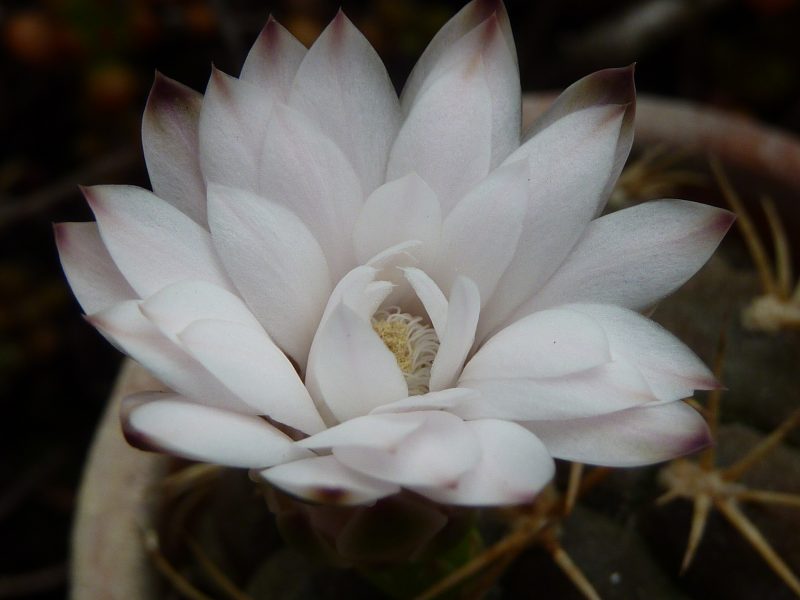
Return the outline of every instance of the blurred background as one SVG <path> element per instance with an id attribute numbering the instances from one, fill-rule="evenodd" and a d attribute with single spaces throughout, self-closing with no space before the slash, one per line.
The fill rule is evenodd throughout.
<path id="1" fill-rule="evenodd" d="M 3 415 L 0 421 L 0 598 L 62 598 L 66 592 L 69 527 L 84 457 L 121 357 L 85 322 L 63 279 L 52 238 L 52 222 L 91 220 L 76 184 L 126 183 L 148 186 L 139 140 L 140 118 L 155 69 L 202 92 L 212 63 L 234 75 L 270 12 L 308 46 L 340 7 L 338 2 L 323 0 L 264 1 L 254 0 L 0 0 L 0 355 L 0 392 Z M 524 91 L 559 89 L 595 69 L 636 63 L 639 92 L 685 98 L 743 113 L 796 134 L 800 130 L 800 4 L 794 0 L 640 0 L 636 1 L 514 0 L 507 3 L 517 43 Z M 460 1 L 383 0 L 371 1 L 343 1 L 345 11 L 380 52 L 398 89 L 433 33 L 464 4 Z"/>

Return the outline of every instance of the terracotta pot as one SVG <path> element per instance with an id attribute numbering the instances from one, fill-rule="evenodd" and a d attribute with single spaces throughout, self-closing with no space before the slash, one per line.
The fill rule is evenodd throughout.
<path id="1" fill-rule="evenodd" d="M 79 497 L 72 542 L 72 599 L 77 600 L 153 600 L 156 580 L 142 541 L 142 527 L 152 524 L 152 487 L 164 474 L 168 461 L 165 457 L 136 450 L 128 446 L 121 434 L 118 415 L 120 398 L 133 392 L 157 388 L 158 384 L 133 362 L 127 361 L 121 371 L 104 416 L 101 421 L 87 462 Z M 667 144 L 701 156 L 711 151 L 728 165 L 749 171 L 763 181 L 788 191 L 800 191 L 800 140 L 737 115 L 686 102 L 639 96 L 637 120 L 637 145 Z M 530 123 L 553 99 L 553 95 L 527 95 L 523 103 L 524 123 Z"/>

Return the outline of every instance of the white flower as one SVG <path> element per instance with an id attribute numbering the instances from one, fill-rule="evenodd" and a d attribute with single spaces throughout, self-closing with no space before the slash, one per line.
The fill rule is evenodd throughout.
<path id="1" fill-rule="evenodd" d="M 338 15 L 308 51 L 272 19 L 253 46 L 238 80 L 214 70 L 204 96 L 158 75 L 144 115 L 143 144 L 154 193 L 130 186 L 97 186 L 84 191 L 98 222 L 60 224 L 56 231 L 64 270 L 91 323 L 171 390 L 129 397 L 122 412 L 126 435 L 136 445 L 220 464 L 257 469 L 266 480 L 302 498 L 351 504 L 366 503 L 406 488 L 443 503 L 474 505 L 513 504 L 530 500 L 553 477 L 553 457 L 612 466 L 641 465 L 692 451 L 708 443 L 705 421 L 680 399 L 717 384 L 709 371 L 683 344 L 639 313 L 678 287 L 706 261 L 733 219 L 726 211 L 678 200 L 661 200 L 598 218 L 631 147 L 634 107 L 632 69 L 601 70 L 571 86 L 525 136 L 520 133 L 520 86 L 511 30 L 502 3 L 472 1 L 435 36 L 398 97 L 377 54 L 343 14 Z"/>

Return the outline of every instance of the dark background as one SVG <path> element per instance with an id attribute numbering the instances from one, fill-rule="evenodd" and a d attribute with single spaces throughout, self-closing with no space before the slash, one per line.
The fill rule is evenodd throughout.
<path id="1" fill-rule="evenodd" d="M 147 185 L 138 136 L 141 114 L 155 68 L 199 90 L 204 89 L 211 62 L 235 76 L 248 48 L 270 11 L 308 46 L 338 8 L 338 3 L 319 0 L 264 2 L 253 0 L 146 0 L 135 2 L 104 0 L 3 1 L 0 5 L 0 346 L 0 452 L 0 597 L 59 598 L 65 595 L 69 528 L 83 459 L 121 357 L 86 324 L 61 275 L 51 231 L 52 222 L 92 219 L 75 184 L 124 183 Z M 523 90 L 559 89 L 594 69 L 637 62 L 637 81 L 640 92 L 687 98 L 746 114 L 796 133 L 800 130 L 800 4 L 793 0 L 688 0 L 620 1 L 544 0 L 507 3 L 519 51 Z M 373 2 L 346 1 L 342 7 L 380 52 L 399 87 L 432 34 L 463 4 L 459 1 L 381 0 Z"/>

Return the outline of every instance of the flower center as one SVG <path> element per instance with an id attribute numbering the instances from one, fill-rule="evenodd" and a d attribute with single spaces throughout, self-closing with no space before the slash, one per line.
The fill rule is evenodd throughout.
<path id="1" fill-rule="evenodd" d="M 373 328 L 387 347 L 394 355 L 408 385 L 410 395 L 419 395 L 428 393 L 431 367 L 439 347 L 439 340 L 433 328 L 425 324 L 422 319 L 400 311 L 396 306 L 375 312 L 372 318 Z"/>

